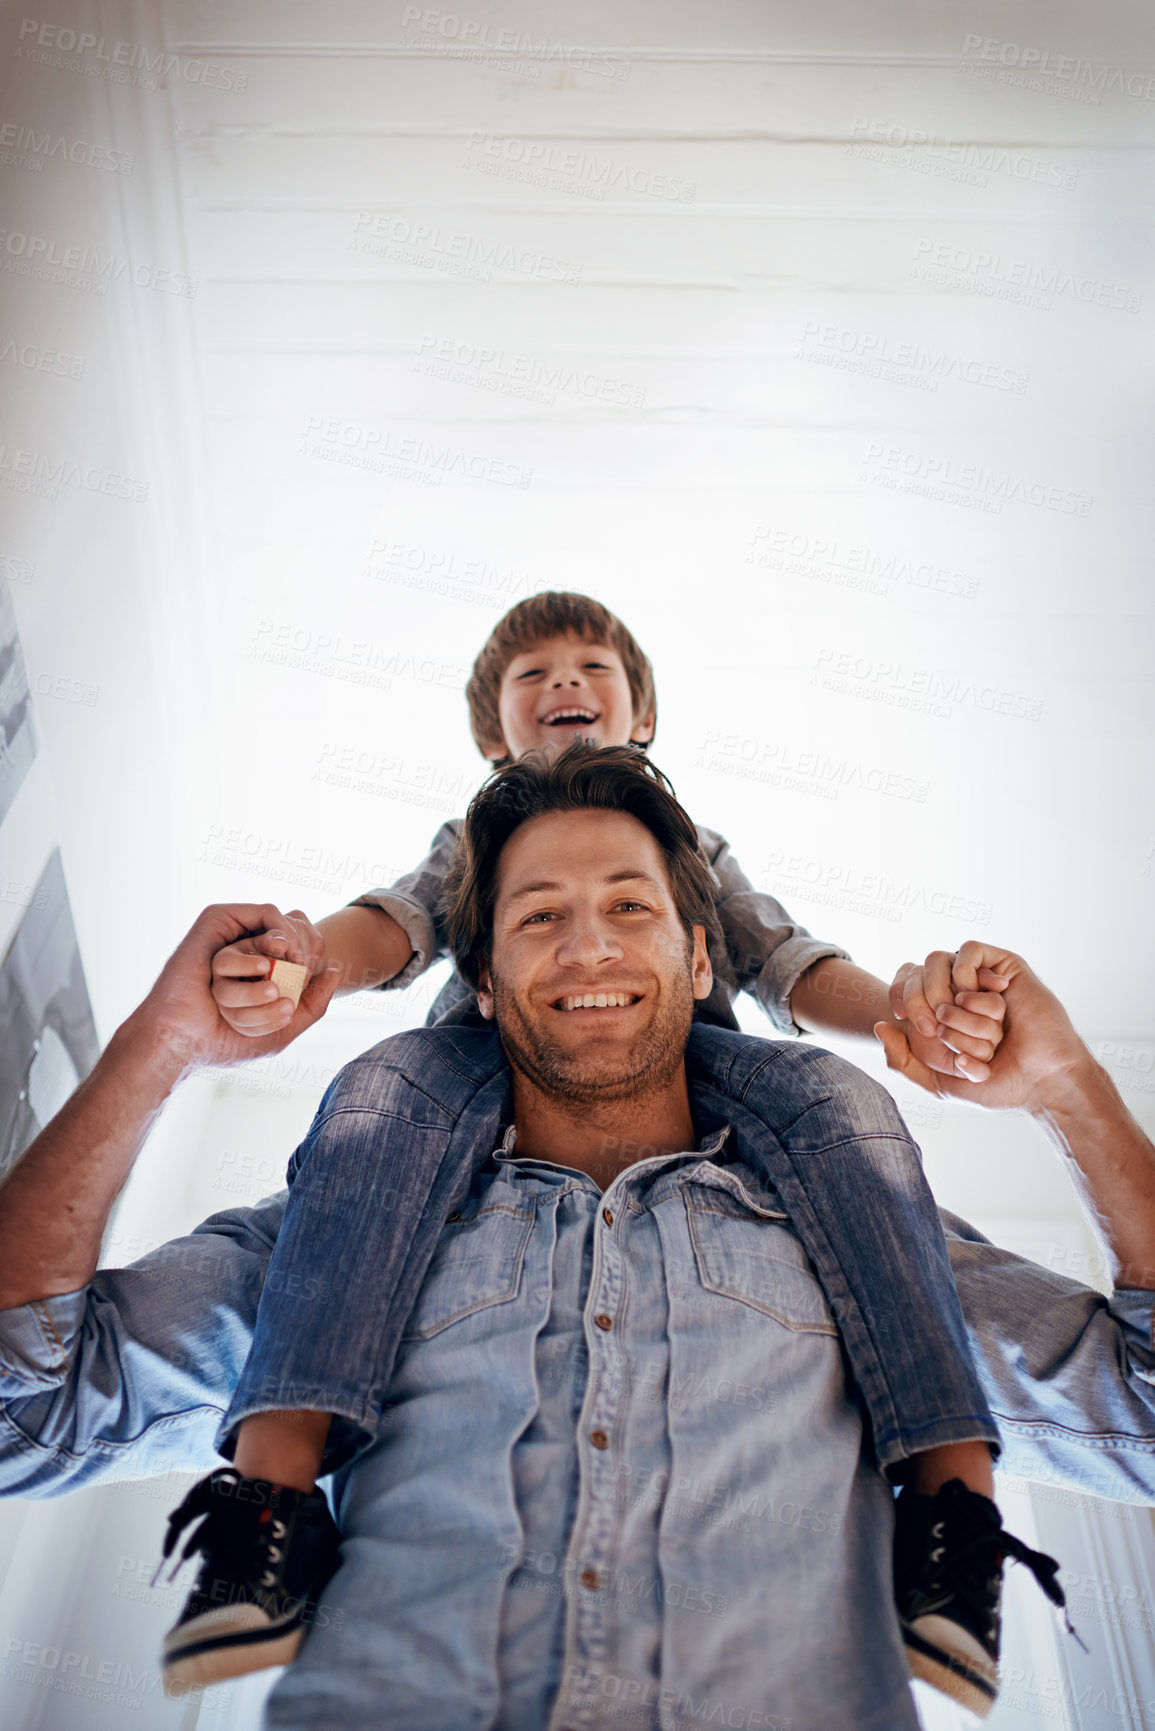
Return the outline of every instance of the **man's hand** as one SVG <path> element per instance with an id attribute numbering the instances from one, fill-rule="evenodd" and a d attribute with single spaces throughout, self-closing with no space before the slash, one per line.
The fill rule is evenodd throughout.
<path id="1" fill-rule="evenodd" d="M 1076 1033 L 1062 1005 L 1019 956 L 993 945 L 967 942 L 958 953 L 944 981 L 939 956 L 927 958 L 936 965 L 928 980 L 936 1011 L 936 1025 L 943 1027 L 947 1039 L 973 1052 L 977 1041 L 971 1034 L 980 1016 L 991 1020 L 989 1008 L 978 1009 L 980 1002 L 992 998 L 1005 1007 L 1001 1042 L 990 1063 L 969 1061 L 964 1074 L 945 1074 L 920 1059 L 910 1021 L 904 1029 L 880 1021 L 874 1031 L 884 1047 L 888 1067 L 940 1097 L 952 1097 L 995 1108 L 1043 1110 L 1062 1093 L 1069 1082 L 1095 1066 L 1090 1053 Z M 919 1018 L 930 1011 L 923 990 L 921 1007 L 914 990 L 896 1013 Z M 892 1005 L 906 971 L 901 969 L 892 991 Z M 976 1083 L 974 1071 L 981 1070 L 987 1079 Z"/>
<path id="2" fill-rule="evenodd" d="M 0 1194 L 0 1310 L 80 1289 L 92 1278 L 110 1210 L 150 1129 L 175 1085 L 185 1076 L 208 1065 L 229 1065 L 279 1050 L 325 1011 L 339 975 L 339 968 L 313 976 L 296 1011 L 278 1031 L 256 1041 L 238 1034 L 222 1020 L 211 990 L 212 958 L 221 948 L 268 927 L 285 929 L 287 952 L 301 945 L 291 935 L 297 914 L 284 923 L 274 907 L 242 904 L 207 907 L 171 956 L 145 1000 L 116 1031 L 94 1067 L 5 1178 Z"/>
<path id="3" fill-rule="evenodd" d="M 297 909 L 286 915 L 272 906 L 253 910 L 263 917 L 244 937 L 219 949 L 212 958 L 212 993 L 220 1015 L 229 1028 L 249 1042 L 286 1031 L 294 1023 L 292 1000 L 280 995 L 269 979 L 274 961 L 285 960 L 301 963 L 309 969 L 311 984 L 322 968 L 325 955 L 325 936 Z M 304 1030 L 294 1027 L 291 1037 Z"/>
<path id="4" fill-rule="evenodd" d="M 1155 1288 L 1155 1147 L 1126 1108 L 1112 1080 L 1079 1037 L 1061 1004 L 1019 956 L 995 946 L 969 944 L 961 951 L 952 971 L 957 1003 L 984 989 L 1001 990 L 1006 1001 L 1005 1037 L 993 1059 L 988 1080 L 980 1085 L 932 1071 L 915 1056 L 905 1032 L 891 1023 L 877 1023 L 875 1032 L 885 1048 L 888 1067 L 933 1093 L 989 1107 L 1028 1110 L 1063 1159 L 1091 1223 L 1104 1241 L 1115 1285 L 1150 1291 Z"/>
<path id="5" fill-rule="evenodd" d="M 163 1050 L 178 1059 L 185 1072 L 211 1065 L 230 1065 L 279 1052 L 325 1013 L 341 974 L 338 967 L 318 971 L 325 948 L 322 937 L 298 909 L 285 916 L 272 904 L 231 904 L 206 907 L 167 963 L 153 988 L 131 1020 Z M 304 963 L 312 973 L 296 1009 L 271 986 L 268 976 L 275 958 Z M 227 1018 L 218 993 L 253 992 L 264 1008 L 246 1010 L 230 1007 Z M 235 984 L 237 968 L 264 976 L 246 988 Z"/>
<path id="6" fill-rule="evenodd" d="M 933 951 L 921 965 L 906 962 L 899 969 L 889 990 L 890 1007 L 896 1019 L 904 1024 L 901 1034 L 920 1069 L 978 1084 L 985 1083 L 991 1074 L 990 1063 L 1003 1037 L 1004 1000 L 1001 993 L 1006 981 L 988 967 L 983 982 L 978 979 L 979 959 L 990 947 L 970 940 L 955 954 Z"/>

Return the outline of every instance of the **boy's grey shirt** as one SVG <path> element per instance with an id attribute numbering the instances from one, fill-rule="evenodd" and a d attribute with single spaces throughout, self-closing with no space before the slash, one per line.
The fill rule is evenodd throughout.
<path id="1" fill-rule="evenodd" d="M 726 954 L 709 945 L 715 981 L 710 996 L 697 1008 L 700 1018 L 731 1028 L 739 1027 L 732 1006 L 738 991 L 748 990 L 780 1032 L 793 1035 L 801 1033 L 791 1014 L 790 996 L 801 975 L 824 956 L 850 960 L 845 949 L 818 939 L 793 920 L 775 897 L 754 888 L 737 862 L 725 838 L 699 824 L 698 839 L 716 880 L 717 911 L 726 943 Z M 444 880 L 463 822 L 457 818 L 442 824 L 424 861 L 388 888 L 370 890 L 351 905 L 376 905 L 392 916 L 407 934 L 413 952 L 406 966 L 380 989 L 406 987 L 436 961 L 449 955 L 442 896 Z M 474 999 L 473 991 L 455 970 L 431 1007 L 427 1021 L 431 1026 Z"/>

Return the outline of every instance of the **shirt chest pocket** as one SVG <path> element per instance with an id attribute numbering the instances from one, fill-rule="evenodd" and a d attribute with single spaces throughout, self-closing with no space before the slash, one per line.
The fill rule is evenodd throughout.
<path id="1" fill-rule="evenodd" d="M 705 1290 L 754 1308 L 791 1330 L 837 1336 L 838 1330 L 823 1291 L 803 1247 L 784 1219 L 754 1212 L 719 1191 L 699 1191 L 688 1187 L 685 1196 L 689 1229 L 699 1280 Z"/>
<path id="2" fill-rule="evenodd" d="M 521 1205 L 494 1203 L 478 1207 L 474 1204 L 449 1220 L 444 1227 L 403 1339 L 427 1339 L 478 1312 L 513 1300 L 518 1296 L 526 1249 L 534 1221 L 534 1204 L 530 1198 Z"/>

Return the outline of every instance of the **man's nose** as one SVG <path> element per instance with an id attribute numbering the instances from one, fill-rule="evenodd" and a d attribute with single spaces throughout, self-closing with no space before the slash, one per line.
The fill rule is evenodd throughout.
<path id="1" fill-rule="evenodd" d="M 620 959 L 623 953 L 619 938 L 610 924 L 595 913 L 571 917 L 556 952 L 558 964 L 571 967 L 593 967 L 608 959 Z"/>

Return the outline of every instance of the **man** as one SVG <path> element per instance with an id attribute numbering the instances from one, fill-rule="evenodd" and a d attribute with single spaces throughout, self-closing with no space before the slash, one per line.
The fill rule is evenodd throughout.
<path id="1" fill-rule="evenodd" d="M 731 1723 L 914 1726 L 900 1641 L 888 1594 L 889 1493 L 862 1455 L 862 1422 L 845 1391 L 833 1321 L 772 1191 L 724 1159 L 724 1136 L 695 1145 L 675 986 L 692 975 L 658 859 L 639 836 L 594 811 L 535 856 L 531 823 L 501 864 L 481 933 L 485 992 L 514 1066 L 514 1123 L 464 1224 L 472 1231 L 488 1208 L 501 1217 L 476 1267 L 447 1256 L 428 1274 L 410 1327 L 415 1341 L 393 1382 L 393 1434 L 340 1476 L 337 1492 L 347 1556 L 328 1597 L 349 1613 L 340 1633 L 320 1626 L 273 1698 L 271 1724 L 588 1724 L 630 1717 L 701 1720 L 705 1679 L 709 1713 Z M 33 1489 L 94 1476 L 107 1443 L 123 1443 L 129 1473 L 177 1463 L 164 1446 L 183 1422 L 204 1444 L 210 1399 L 234 1381 L 276 1210 L 240 1210 L 128 1271 L 91 1278 L 104 1217 L 153 1111 L 195 1046 L 209 1062 L 233 1055 L 206 1003 L 208 955 L 254 919 L 206 914 L 83 1090 L 28 1154 L 4 1198 L 0 1248 L 14 1253 L 3 1287 L 4 1384 L 19 1396 L 4 1416 L 39 1449 L 7 1470 L 11 1487 Z M 1112 1225 L 1119 1254 L 1152 1239 L 1151 1154 L 1058 1012 L 1041 1045 L 1030 1040 L 1030 1009 L 1054 1004 L 1020 962 L 1007 987 L 1014 1067 L 1001 1071 L 1004 1104 L 1027 1103 L 1069 1127 L 1091 1098 L 1116 1130 L 1116 1154 L 1092 1131 L 1087 1174 L 1105 1217 L 1122 1204 L 1131 1221 Z M 1144 1388 L 1143 1327 L 1089 1296 L 1062 1355 L 1087 1381 L 1061 1389 L 1128 1464 L 1155 1440 Z M 630 951 L 627 1005 L 577 1007 L 555 970 L 592 971 Z M 629 1133 L 661 1152 L 634 1170 L 603 1170 L 608 1140 Z M 725 1504 L 734 1485 L 762 1506 L 754 1536 Z M 672 1471 L 709 1492 L 680 1506 L 665 1495 Z M 150 1387 L 145 1358 L 169 1352 L 182 1368 Z M 627 893 L 601 906 L 610 849 Z M 622 922 L 652 926 L 652 942 L 623 947 Z M 596 1186 L 602 1178 L 619 1191 L 618 1233 Z M 614 1030 L 641 1004 L 645 1040 Z M 710 1306 L 726 1316 L 724 1337 L 710 1334 Z M 765 1323 L 767 1292 L 780 1325 L 771 1342 Z M 585 1345 L 574 1319 L 594 1311 Z M 1115 1354 L 1124 1345 L 1138 1388 Z M 552 1215 L 553 1239 L 533 1224 Z"/>

